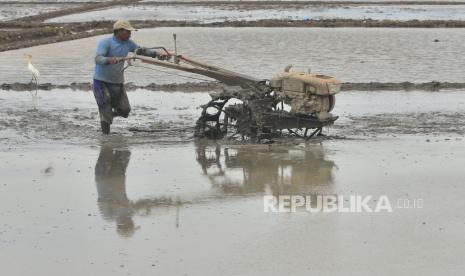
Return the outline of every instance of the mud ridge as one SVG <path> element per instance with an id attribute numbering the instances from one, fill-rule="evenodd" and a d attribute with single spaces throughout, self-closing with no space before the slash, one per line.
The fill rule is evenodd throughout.
<path id="1" fill-rule="evenodd" d="M 465 89 L 465 83 L 460 83 L 442 82 L 432 81 L 430 82 L 421 83 L 403 82 L 380 82 L 358 83 L 350 83 L 352 82 L 343 83 L 341 89 L 344 91 L 354 91 L 352 90 L 361 91 L 413 91 L 411 90 L 429 91 L 452 90 Z"/>
<path id="2" fill-rule="evenodd" d="M 431 82 L 420 83 L 404 82 L 384 82 L 386 83 L 378 82 L 359 83 L 347 82 L 342 84 L 342 91 L 430 91 L 453 90 L 465 89 L 465 83 L 439 82 L 433 81 Z M 204 92 L 219 91 L 225 86 L 218 82 L 213 81 L 211 82 L 188 82 L 182 83 L 160 84 L 153 83 L 146 85 L 138 85 L 130 82 L 126 84 L 126 90 L 131 91 L 142 89 L 152 91 L 179 92 Z M 92 84 L 89 82 L 84 82 L 82 83 L 61 84 L 43 83 L 38 85 L 38 90 L 47 91 L 57 89 L 70 89 L 74 91 L 92 91 Z M 3 83 L 0 86 L 0 90 L 13 91 L 33 91 L 36 89 L 34 85 L 30 83 Z"/>
<path id="3" fill-rule="evenodd" d="M 133 91 L 139 89 L 143 89 L 151 91 L 182 92 L 207 92 L 221 89 L 223 85 L 217 82 L 205 82 L 193 83 L 193 82 L 165 84 L 157 84 L 153 83 L 146 85 L 138 85 L 130 82 L 125 84 L 126 91 Z M 48 91 L 56 89 L 70 89 L 74 91 L 92 91 L 92 83 L 88 82 L 82 82 L 84 83 L 59 84 L 43 83 L 38 85 L 37 90 Z M 33 91 L 36 89 L 34 84 L 28 83 L 4 83 L 0 85 L 0 90 L 15 91 Z"/>

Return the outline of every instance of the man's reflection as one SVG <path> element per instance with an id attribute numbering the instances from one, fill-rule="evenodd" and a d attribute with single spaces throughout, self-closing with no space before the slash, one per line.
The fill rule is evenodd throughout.
<path id="1" fill-rule="evenodd" d="M 98 194 L 98 205 L 103 218 L 110 221 L 115 221 L 117 226 L 117 231 L 121 236 L 129 237 L 133 235 L 135 230 L 134 223 L 132 217 L 135 212 L 131 205 L 132 205 L 126 194 L 126 171 L 131 154 L 128 148 L 116 148 L 110 145 L 102 145 L 98 159 L 95 168 L 95 178 Z"/>
<path id="2" fill-rule="evenodd" d="M 101 215 L 106 220 L 116 222 L 117 232 L 124 237 L 131 237 L 137 229 L 132 218 L 137 214 L 142 216 L 146 215 L 150 215 L 153 208 L 163 208 L 176 207 L 176 227 L 179 227 L 179 210 L 182 205 L 181 200 L 177 197 L 166 197 L 162 195 L 155 195 L 149 198 L 142 198 L 134 200 L 129 199 L 126 192 L 126 170 L 128 166 L 131 154 L 124 139 L 123 141 L 116 139 L 108 140 L 101 146 L 99 156 L 95 168 L 95 178 L 98 195 L 98 204 Z"/>

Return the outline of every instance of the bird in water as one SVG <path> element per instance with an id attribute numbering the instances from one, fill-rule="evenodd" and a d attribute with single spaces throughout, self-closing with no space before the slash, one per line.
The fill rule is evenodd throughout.
<path id="1" fill-rule="evenodd" d="M 30 72 L 31 72 L 32 76 L 30 83 L 34 82 L 35 84 L 36 91 L 36 95 L 37 95 L 38 83 L 38 79 L 40 75 L 39 70 L 38 70 L 33 66 L 31 62 L 32 60 L 32 55 L 30 54 L 26 54 L 27 63 L 27 67 Z"/>

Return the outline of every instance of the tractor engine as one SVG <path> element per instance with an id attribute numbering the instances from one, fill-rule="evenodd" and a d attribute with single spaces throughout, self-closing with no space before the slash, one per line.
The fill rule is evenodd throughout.
<path id="1" fill-rule="evenodd" d="M 272 78 L 271 85 L 278 95 L 283 99 L 284 103 L 290 105 L 291 109 L 289 112 L 299 114 L 312 114 L 322 120 L 332 117 L 331 112 L 335 104 L 335 97 L 334 95 L 340 92 L 341 82 L 333 77 L 324 75 L 305 73 L 307 72 L 283 72 Z"/>

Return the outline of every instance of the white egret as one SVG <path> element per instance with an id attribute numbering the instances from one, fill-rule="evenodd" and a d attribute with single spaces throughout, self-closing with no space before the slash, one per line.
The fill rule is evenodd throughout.
<path id="1" fill-rule="evenodd" d="M 36 86 L 36 94 L 37 96 L 38 83 L 38 79 L 40 75 L 39 70 L 38 70 L 33 66 L 31 62 L 32 60 L 32 55 L 30 54 L 26 54 L 26 58 L 28 63 L 27 65 L 28 69 L 31 73 L 32 74 L 31 83 L 34 81 Z"/>

